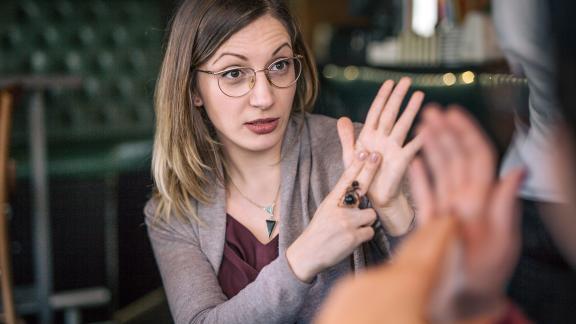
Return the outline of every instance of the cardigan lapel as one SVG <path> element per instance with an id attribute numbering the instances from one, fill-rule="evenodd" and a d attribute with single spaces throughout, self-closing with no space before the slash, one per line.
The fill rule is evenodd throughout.
<path id="1" fill-rule="evenodd" d="M 225 241 L 226 221 L 226 193 L 223 185 L 217 184 L 214 189 L 213 204 L 204 204 L 198 203 L 197 214 L 201 217 L 202 223 L 198 224 L 199 241 L 201 249 L 208 259 L 216 273 L 218 273 L 222 259 Z"/>
<path id="2" fill-rule="evenodd" d="M 310 165 L 310 152 L 308 140 L 308 131 L 301 115 L 296 115 L 292 117 L 284 139 L 282 149 L 281 172 L 281 179 L 282 183 L 280 207 L 281 219 L 280 223 L 279 252 L 283 253 L 301 233 L 309 223 L 308 200 L 308 196 Z"/>

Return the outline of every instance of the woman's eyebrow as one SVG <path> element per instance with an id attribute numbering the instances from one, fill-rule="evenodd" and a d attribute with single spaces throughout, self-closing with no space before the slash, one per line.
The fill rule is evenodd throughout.
<path id="1" fill-rule="evenodd" d="M 224 56 L 226 56 L 227 55 L 236 57 L 244 61 L 248 61 L 247 57 L 239 54 L 233 53 L 232 53 L 225 52 L 221 54 L 213 63 L 214 64 Z"/>
<path id="2" fill-rule="evenodd" d="M 244 61 L 248 61 L 248 58 L 245 56 L 240 54 L 227 52 L 223 52 L 213 63 L 213 64 L 217 63 L 223 56 L 233 56 L 238 58 Z M 279 46 L 272 54 L 272 55 L 276 55 L 282 48 L 287 47 L 291 49 L 291 47 L 289 43 L 287 42 Z"/>
<path id="3" fill-rule="evenodd" d="M 274 51 L 272 55 L 276 55 L 283 47 L 287 47 L 291 49 L 291 48 L 290 44 L 286 42 L 281 45 Z"/>

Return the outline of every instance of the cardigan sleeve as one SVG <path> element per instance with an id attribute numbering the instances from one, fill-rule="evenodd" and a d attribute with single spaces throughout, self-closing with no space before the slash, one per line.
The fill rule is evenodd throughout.
<path id="1" fill-rule="evenodd" d="M 228 300 L 221 290 L 216 273 L 200 246 L 197 235 L 191 224 L 186 224 L 173 217 L 167 222 L 154 221 L 154 203 L 148 202 L 145 209 L 146 222 L 149 236 L 161 275 L 173 319 L 177 323 L 293 323 L 297 321 L 299 311 L 306 301 L 306 296 L 313 284 L 305 283 L 296 278 L 289 265 L 285 256 L 285 252 L 281 251 L 278 258 L 262 269 L 258 277 L 235 296 Z"/>

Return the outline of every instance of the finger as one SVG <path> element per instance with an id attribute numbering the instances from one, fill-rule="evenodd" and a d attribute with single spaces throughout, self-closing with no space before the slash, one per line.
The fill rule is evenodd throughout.
<path id="1" fill-rule="evenodd" d="M 353 226 L 358 227 L 369 226 L 374 223 L 377 217 L 377 214 L 374 209 L 368 208 L 370 209 L 365 209 L 361 210 L 357 209 L 354 216 L 353 214 L 352 217 L 352 222 Z"/>
<path id="2" fill-rule="evenodd" d="M 416 91 L 412 96 L 409 102 L 404 111 L 394 126 L 390 136 L 395 139 L 397 143 L 403 144 L 406 138 L 406 137 L 421 106 L 424 99 L 424 93 L 420 91 Z"/>
<path id="3" fill-rule="evenodd" d="M 340 178 L 336 184 L 334 188 L 327 197 L 328 198 L 334 201 L 339 201 L 353 181 L 357 179 L 358 175 L 363 168 L 365 164 L 369 154 L 365 151 L 361 151 L 354 154 L 354 158 L 350 166 L 346 168 Z"/>
<path id="4" fill-rule="evenodd" d="M 419 152 L 422 147 L 424 143 L 424 138 L 426 137 L 426 133 L 425 131 L 421 131 L 418 135 L 409 142 L 403 147 L 403 150 L 407 160 L 410 161 L 414 158 L 415 155 Z"/>
<path id="5" fill-rule="evenodd" d="M 450 176 L 446 167 L 446 156 L 439 143 L 439 137 L 443 122 L 443 116 L 441 110 L 433 106 L 426 109 L 424 113 L 424 120 L 423 127 L 425 127 L 427 136 L 424 139 L 423 151 L 425 160 L 431 172 L 431 176 L 433 180 L 435 196 L 437 200 L 436 211 L 441 214 L 447 212 L 449 206 L 450 189 L 448 180 Z"/>
<path id="6" fill-rule="evenodd" d="M 417 158 L 410 164 L 409 177 L 410 187 L 417 210 L 416 209 L 417 224 L 420 226 L 427 224 L 433 216 L 435 205 L 431 184 L 426 171 L 425 166 L 421 158 Z"/>
<path id="7" fill-rule="evenodd" d="M 389 134 L 396 120 L 400 107 L 409 88 L 411 84 L 411 79 L 407 77 L 403 77 L 398 83 L 394 89 L 380 116 L 379 123 L 377 128 L 381 133 L 385 134 Z"/>
<path id="8" fill-rule="evenodd" d="M 374 229 L 370 226 L 364 226 L 366 227 L 361 227 L 357 229 L 356 233 L 357 243 L 358 244 L 369 241 L 370 240 L 374 237 Z"/>
<path id="9" fill-rule="evenodd" d="M 371 129 L 376 129 L 378 126 L 379 119 L 383 109 L 391 93 L 394 86 L 394 81 L 388 80 L 383 83 L 378 92 L 375 98 L 372 103 L 367 115 L 365 122 L 365 127 L 369 127 Z"/>
<path id="10" fill-rule="evenodd" d="M 522 183 L 525 177 L 525 170 L 520 168 L 510 171 L 499 183 L 493 193 L 493 200 L 490 209 L 490 223 L 491 230 L 495 233 L 500 233 L 502 237 L 510 237 L 511 235 L 519 230 L 518 219 L 519 215 L 517 194 Z"/>
<path id="11" fill-rule="evenodd" d="M 447 113 L 447 119 L 450 126 L 456 132 L 463 149 L 466 155 L 468 168 L 468 181 L 470 181 L 486 190 L 492 185 L 495 173 L 496 163 L 496 153 L 490 141 L 481 128 L 469 113 L 456 106 L 451 106 Z"/>
<path id="12" fill-rule="evenodd" d="M 359 188 L 358 193 L 361 197 L 366 194 L 374 178 L 380 164 L 381 160 L 381 155 L 377 152 L 372 152 L 368 158 L 362 169 L 358 175 L 356 179 L 359 184 Z"/>
<path id="13" fill-rule="evenodd" d="M 352 161 L 354 153 L 355 136 L 354 131 L 354 127 L 351 120 L 347 117 L 343 117 L 338 120 L 337 124 L 337 128 L 340 141 L 342 148 L 343 161 L 345 167 L 349 166 Z"/>
<path id="14" fill-rule="evenodd" d="M 446 172 L 443 174 L 447 176 L 446 182 L 451 193 L 457 193 L 461 190 L 465 190 L 467 173 L 473 171 L 468 168 L 469 162 L 466 158 L 466 154 L 461 143 L 454 130 L 450 126 L 449 124 L 445 123 L 439 133 L 439 137 L 438 144 L 445 157 L 445 166 Z"/>

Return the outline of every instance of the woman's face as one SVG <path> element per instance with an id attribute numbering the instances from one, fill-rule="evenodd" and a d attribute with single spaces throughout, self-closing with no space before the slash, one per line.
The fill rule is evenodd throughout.
<path id="1" fill-rule="evenodd" d="M 194 99 L 194 106 L 203 106 L 215 128 L 218 136 L 227 151 L 261 152 L 280 147 L 290 114 L 296 89 L 296 83 L 287 88 L 278 88 L 271 85 L 263 72 L 257 72 L 253 88 L 245 95 L 238 97 L 229 97 L 220 90 L 217 76 L 197 72 L 198 95 Z M 225 42 L 207 62 L 199 67 L 200 70 L 218 72 L 231 68 L 248 67 L 257 71 L 269 67 L 271 63 L 283 58 L 290 58 L 294 56 L 291 46 L 291 39 L 282 23 L 273 17 L 266 15 L 253 22 L 233 35 L 230 39 Z M 237 72 L 231 72 L 224 76 L 232 79 L 237 76 Z"/>

